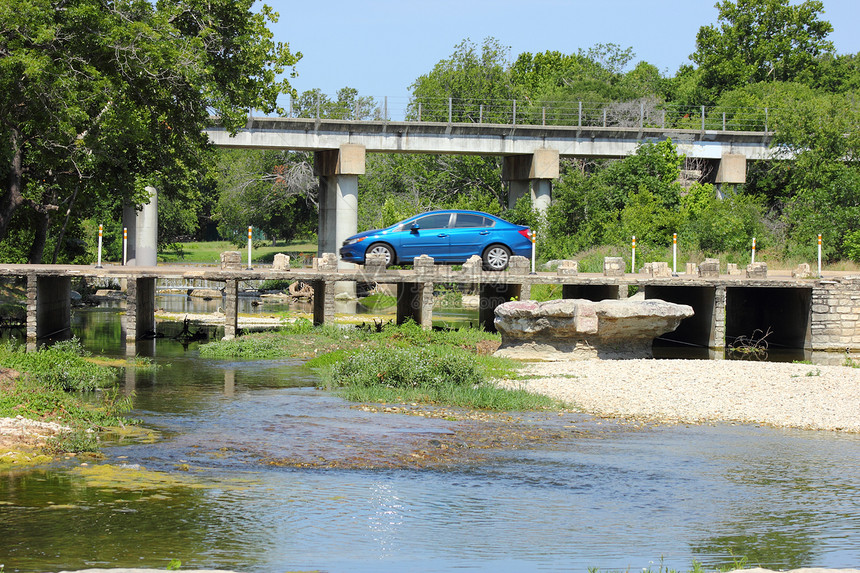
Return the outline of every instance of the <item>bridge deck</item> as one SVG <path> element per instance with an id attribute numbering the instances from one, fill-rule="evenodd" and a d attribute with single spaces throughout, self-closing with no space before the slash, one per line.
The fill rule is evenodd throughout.
<path id="1" fill-rule="evenodd" d="M 100 268 L 90 265 L 49 265 L 5 264 L 0 267 L 0 277 L 42 276 L 122 279 L 133 278 L 153 278 L 218 281 L 239 280 L 291 280 L 335 282 L 344 281 L 389 283 L 393 284 L 423 282 L 466 284 L 604 284 L 609 285 L 682 284 L 789 287 L 811 287 L 818 281 L 844 277 L 860 277 L 860 273 L 845 271 L 826 271 L 821 279 L 808 279 L 794 278 L 788 270 L 769 270 L 767 278 L 748 278 L 743 275 L 722 275 L 718 278 L 707 278 L 681 273 L 672 277 L 654 277 L 638 273 L 628 273 L 618 276 L 606 276 L 600 273 L 581 273 L 570 275 L 562 275 L 552 272 L 524 273 L 454 270 L 450 266 L 437 265 L 432 272 L 417 272 L 410 269 L 385 270 L 373 272 L 360 267 L 353 270 L 320 270 L 309 268 L 295 268 L 288 270 L 274 270 L 270 267 L 258 266 L 248 269 L 223 269 L 213 266 L 162 265 L 154 267 L 134 267 L 107 264 Z"/>

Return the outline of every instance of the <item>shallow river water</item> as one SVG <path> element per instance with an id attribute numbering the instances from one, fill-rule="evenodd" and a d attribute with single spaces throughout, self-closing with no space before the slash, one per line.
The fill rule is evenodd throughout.
<path id="1" fill-rule="evenodd" d="M 105 460 L 68 459 L 52 467 L 0 474 L 0 562 L 7 571 L 53 571 L 115 566 L 166 568 L 171 559 L 180 559 L 183 568 L 217 568 L 244 571 L 585 571 L 589 568 L 628 570 L 664 566 L 687 570 L 697 560 L 710 568 L 742 563 L 772 567 L 860 567 L 860 436 L 735 425 L 642 427 L 571 414 L 516 417 L 520 425 L 558 431 L 558 439 L 516 448 L 488 448 L 437 464 L 411 464 L 391 454 L 433 450 L 464 429 L 462 422 L 392 413 L 369 412 L 314 388 L 314 374 L 293 360 L 237 361 L 201 359 L 196 348 L 161 339 L 139 349 L 164 367 L 155 372 L 127 376 L 122 387 L 135 393 L 133 414 L 151 433 L 128 437 L 104 448 Z M 118 315 L 113 309 L 75 311 L 75 329 L 90 351 L 120 355 Z M 331 463 L 346 460 L 369 459 L 368 468 Z"/>

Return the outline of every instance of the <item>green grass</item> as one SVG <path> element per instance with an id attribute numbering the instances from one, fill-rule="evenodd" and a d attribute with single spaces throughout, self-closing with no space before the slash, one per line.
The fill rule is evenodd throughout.
<path id="1" fill-rule="evenodd" d="M 159 252 L 159 260 L 165 262 L 219 264 L 221 253 L 227 251 L 238 251 L 242 253 L 242 260 L 247 262 L 247 245 L 240 246 L 228 241 L 212 241 L 208 242 L 199 242 L 177 243 L 178 249 L 165 249 Z M 252 243 L 252 263 L 271 263 L 276 253 L 283 253 L 291 256 L 291 265 L 299 258 L 306 259 L 317 255 L 317 246 L 315 242 L 304 241 L 282 242 L 272 246 L 271 242 L 258 242 Z"/>
<path id="2" fill-rule="evenodd" d="M 256 359 L 265 358 L 294 357 L 310 358 L 341 348 L 350 349 L 375 345 L 394 347 L 441 345 L 474 348 L 482 340 L 500 340 L 499 335 L 471 328 L 444 331 L 424 330 L 412 321 L 403 325 L 385 324 L 379 332 L 373 327 L 367 329 L 357 328 L 345 329 L 335 325 L 313 326 L 310 321 L 302 319 L 287 325 L 277 332 L 253 333 L 233 340 L 212 342 L 200 347 L 200 355 L 209 358 L 247 358 Z"/>
<path id="3" fill-rule="evenodd" d="M 0 346 L 0 366 L 18 371 L 20 375 L 16 379 L 4 381 L 0 387 L 0 417 L 14 417 L 19 415 L 31 419 L 55 421 L 71 428 L 71 432 L 52 439 L 47 450 L 54 452 L 77 452 L 98 450 L 98 430 L 108 427 L 125 425 L 131 422 L 122 416 L 131 409 L 131 398 L 120 394 L 116 386 L 119 368 L 98 363 L 84 351 L 75 338 L 34 352 L 26 352 L 25 348 L 10 343 Z M 99 400 L 84 399 L 82 393 L 100 390 Z M 151 362 L 144 361 L 139 363 L 142 368 L 152 368 Z M 126 362 L 122 367 L 134 367 L 138 362 Z"/>
<path id="4" fill-rule="evenodd" d="M 494 378 L 515 377 L 520 364 L 512 360 L 477 354 L 477 345 L 483 341 L 499 341 L 499 335 L 469 328 L 448 331 L 426 330 L 411 322 L 403 325 L 386 325 L 378 332 L 374 329 L 346 329 L 330 326 L 312 327 L 308 321 L 300 321 L 276 333 L 261 333 L 248 335 L 232 341 L 214 342 L 201 347 L 200 354 L 207 357 L 244 358 L 304 357 L 309 359 L 306 365 L 319 373 L 322 387 L 335 392 L 352 401 L 395 403 L 421 403 L 495 410 L 522 410 L 563 409 L 565 405 L 555 400 L 518 390 L 498 389 L 491 383 Z"/>
<path id="5" fill-rule="evenodd" d="M 453 384 L 427 388 L 413 388 L 395 389 L 384 387 L 345 386 L 333 389 L 348 401 L 359 402 L 392 403 L 415 403 L 441 405 L 481 410 L 508 411 L 547 410 L 556 410 L 567 409 L 567 405 L 547 397 L 518 390 L 499 389 L 487 384 L 472 387 L 468 387 Z"/>
<path id="6" fill-rule="evenodd" d="M 395 348 L 372 348 L 349 352 L 338 351 L 338 357 L 320 370 L 324 388 L 337 392 L 349 400 L 364 402 L 413 402 L 492 410 L 525 410 L 558 409 L 565 407 L 559 401 L 517 390 L 504 390 L 495 387 L 489 380 L 496 375 L 512 375 L 517 366 L 511 361 L 485 356 L 476 356 L 472 351 L 455 346 L 433 345 Z"/>
<path id="7" fill-rule="evenodd" d="M 558 284 L 535 284 L 531 286 L 530 296 L 530 300 L 537 302 L 542 302 L 562 298 L 562 285 Z"/>
<path id="8" fill-rule="evenodd" d="M 114 385 L 117 379 L 117 373 L 115 369 L 99 365 L 87 359 L 90 355 L 84 351 L 76 338 L 68 341 L 59 342 L 49 347 L 44 347 L 35 352 L 27 352 L 25 347 L 10 342 L 0 347 L 0 366 L 17 370 L 40 385 L 52 390 L 71 391 L 89 391 Z"/>

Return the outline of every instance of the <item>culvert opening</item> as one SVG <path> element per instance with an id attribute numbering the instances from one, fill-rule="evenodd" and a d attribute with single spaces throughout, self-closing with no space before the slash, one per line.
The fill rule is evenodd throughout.
<path id="1" fill-rule="evenodd" d="M 666 333 L 654 341 L 654 347 L 689 346 L 693 347 L 706 348 L 714 347 L 714 314 L 715 288 L 706 286 L 699 287 L 681 286 L 647 285 L 643 288 L 645 299 L 658 299 L 672 303 L 689 305 L 694 309 L 694 315 L 683 320 L 675 331 Z"/>
<path id="2" fill-rule="evenodd" d="M 726 347 L 730 348 L 735 342 L 744 338 L 754 340 L 766 335 L 767 347 L 773 349 L 811 349 L 810 321 L 812 288 L 740 287 L 726 287 Z"/>
<path id="3" fill-rule="evenodd" d="M 570 284 L 566 284 L 562 286 L 562 299 L 582 299 L 594 302 L 610 299 L 619 299 L 619 285 L 592 285 Z"/>

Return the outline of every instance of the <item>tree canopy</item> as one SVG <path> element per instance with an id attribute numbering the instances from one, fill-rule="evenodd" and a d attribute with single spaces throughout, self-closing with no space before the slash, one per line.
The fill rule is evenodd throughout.
<path id="1" fill-rule="evenodd" d="M 138 202 L 145 185 L 154 185 L 168 196 L 192 202 L 199 199 L 209 145 L 203 130 L 213 112 L 231 132 L 243 125 L 249 108 L 275 111 L 277 95 L 291 89 L 283 73 L 301 57 L 283 44 L 274 42 L 266 24 L 278 16 L 267 7 L 252 13 L 253 0 L 108 0 L 9 0 L 0 5 L 0 170 L 4 186 L 0 192 L 0 239 L 6 236 L 14 219 L 35 229 L 29 260 L 40 261 L 50 225 L 65 224 L 78 213 L 104 208 L 101 217 L 115 218 L 124 201 Z"/>
<path id="2" fill-rule="evenodd" d="M 796 5 L 789 4 L 789 0 L 723 0 L 716 5 L 719 10 L 719 26 L 709 25 L 701 27 L 696 37 L 696 51 L 690 57 L 699 66 L 701 86 L 711 95 L 752 83 L 767 81 L 793 81 L 804 79 L 810 82 L 814 81 L 821 57 L 833 52 L 833 44 L 826 38 L 833 29 L 829 22 L 819 19 L 823 6 L 820 0 L 806 0 Z"/>
<path id="3" fill-rule="evenodd" d="M 825 232 L 827 257 L 860 257 L 858 194 L 860 54 L 835 54 L 820 0 L 719 0 L 717 22 L 700 26 L 690 63 L 671 75 L 636 57 L 633 48 L 608 43 L 566 54 L 553 49 L 511 57 L 509 48 L 496 39 L 464 40 L 412 83 L 408 119 L 510 123 L 598 121 L 597 114 L 615 125 L 638 126 L 643 117 L 669 118 L 671 127 L 702 126 L 701 106 L 708 106 L 708 115 L 741 126 L 769 127 L 781 149 L 790 150 L 792 159 L 749 164 L 747 183 L 718 193 L 714 186 L 680 178 L 682 168 L 693 174 L 701 167 L 684 158 L 671 143 L 646 144 L 625 160 L 564 160 L 546 217 L 536 214 L 525 196 L 509 211 L 500 158 L 369 154 L 367 174 L 359 178 L 359 227 L 378 227 L 431 207 L 458 207 L 485 210 L 547 230 L 538 246 L 539 256 L 560 257 L 600 244 L 626 244 L 633 233 L 645 246 L 677 231 L 704 253 L 744 249 L 750 233 L 785 256 L 806 256 L 811 233 Z M 226 239 L 251 224 L 271 237 L 287 239 L 314 233 L 316 226 L 316 183 L 308 153 L 225 151 L 214 153 L 202 132 L 214 113 L 231 132 L 245 125 L 248 109 L 275 112 L 278 93 L 291 92 L 292 116 L 354 120 L 386 118 L 376 101 L 347 86 L 332 97 L 315 88 L 295 95 L 286 77 L 301 55 L 274 41 L 266 26 L 278 16 L 266 6 L 254 10 L 252 0 L 8 0 L 0 10 L 0 259 L 17 262 L 41 260 L 46 251 L 71 262 L 87 255 L 80 231 L 97 218 L 118 227 L 122 203 L 139 201 L 147 184 L 159 188 L 160 235 L 163 240 L 194 234 L 203 222 L 216 223 Z"/>

